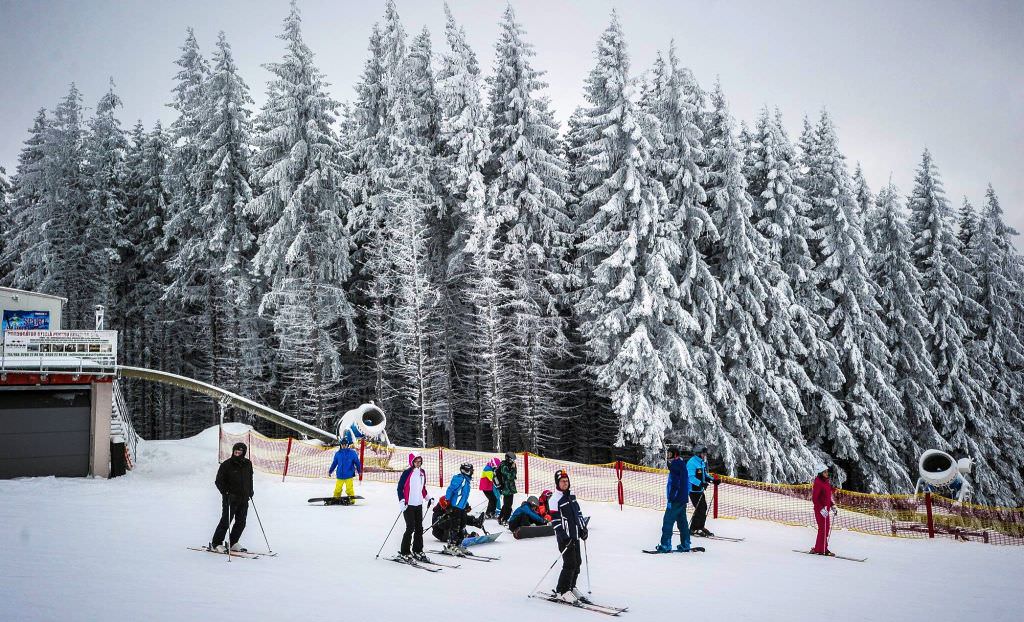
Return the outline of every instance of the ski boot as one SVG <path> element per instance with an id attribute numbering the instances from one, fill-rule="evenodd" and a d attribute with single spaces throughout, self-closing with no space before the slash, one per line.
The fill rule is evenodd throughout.
<path id="1" fill-rule="evenodd" d="M 230 549 L 231 551 L 244 553 L 248 552 L 246 548 L 242 547 L 237 543 L 233 543 L 235 544 L 231 544 Z"/>
<path id="2" fill-rule="evenodd" d="M 411 558 L 418 562 L 426 563 L 430 563 L 429 558 L 422 552 L 414 552 Z"/>
<path id="3" fill-rule="evenodd" d="M 572 587 L 570 591 L 576 599 L 580 602 L 584 604 L 594 604 L 575 587 Z"/>
<path id="4" fill-rule="evenodd" d="M 559 594 L 555 591 L 555 599 L 569 604 L 576 605 L 578 604 L 578 600 L 571 590 Z"/>
<path id="5" fill-rule="evenodd" d="M 466 555 L 461 551 L 462 547 L 457 546 L 453 544 L 449 544 L 444 547 L 445 554 L 452 556 L 463 557 Z"/>
<path id="6" fill-rule="evenodd" d="M 672 552 L 672 548 L 669 546 L 659 545 L 654 549 L 659 553 L 668 553 Z"/>
<path id="7" fill-rule="evenodd" d="M 210 551 L 220 553 L 226 553 L 227 549 L 223 543 L 219 544 L 215 544 L 211 542 L 208 544 L 207 549 Z"/>

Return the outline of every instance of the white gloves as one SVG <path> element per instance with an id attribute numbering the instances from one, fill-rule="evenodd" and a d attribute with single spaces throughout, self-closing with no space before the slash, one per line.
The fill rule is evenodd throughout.
<path id="1" fill-rule="evenodd" d="M 829 514 L 829 509 L 824 507 L 820 510 L 820 514 L 823 518 L 827 518 Z"/>
<path id="2" fill-rule="evenodd" d="M 400 509 L 403 513 L 407 508 L 407 504 L 405 500 L 401 500 L 403 501 L 400 501 Z"/>

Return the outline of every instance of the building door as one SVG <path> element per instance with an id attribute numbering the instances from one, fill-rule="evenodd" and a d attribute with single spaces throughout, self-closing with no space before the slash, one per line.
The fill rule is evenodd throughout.
<path id="1" fill-rule="evenodd" d="M 90 393 L 89 389 L 53 387 L 9 387 L 0 389 L 0 479 L 34 476 L 62 476 L 77 477 L 86 476 L 89 471 L 91 424 Z"/>

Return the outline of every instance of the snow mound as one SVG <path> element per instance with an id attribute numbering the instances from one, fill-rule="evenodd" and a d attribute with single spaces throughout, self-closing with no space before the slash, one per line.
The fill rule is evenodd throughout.
<path id="1" fill-rule="evenodd" d="M 144 442 L 138 469 L 115 480 L 38 478 L 0 481 L 0 575 L 0 620 L 50 620 L 145 619 L 149 620 L 218 619 L 289 620 L 340 610 L 357 619 L 443 618 L 446 622 L 517 619 L 593 620 L 595 614 L 526 598 L 558 555 L 553 538 L 516 541 L 508 533 L 478 551 L 503 558 L 491 563 L 464 561 L 462 567 L 433 574 L 384 560 L 400 546 L 401 522 L 387 541 L 380 560 L 374 557 L 399 514 L 394 485 L 370 483 L 356 484 L 365 500 L 353 507 L 310 506 L 307 498 L 330 495 L 334 481 L 256 475 L 255 506 L 277 557 L 227 562 L 225 557 L 185 549 L 208 542 L 221 512 L 215 487 L 217 433 L 214 427 L 186 440 Z M 815 534 L 808 529 L 747 520 L 710 520 L 709 527 L 720 534 L 747 538 L 745 542 L 696 541 L 709 549 L 704 554 L 642 555 L 639 550 L 656 545 L 661 527 L 661 512 L 583 501 L 584 512 L 594 517 L 586 551 L 594 600 L 631 607 L 623 619 L 662 620 L 672 611 L 688 619 L 818 621 L 870 620 L 1007 621 L 1020 619 L 1019 577 L 1024 575 L 1024 556 L 1018 548 L 946 541 L 912 541 L 841 532 L 833 534 L 832 550 L 870 559 L 865 564 L 792 553 L 811 546 Z M 256 514 L 251 508 L 242 544 L 253 550 L 267 550 Z M 541 583 L 546 590 L 555 584 L 558 566 Z M 588 578 L 584 570 L 578 586 L 587 592 Z M 428 532 L 424 537 L 428 549 L 438 546 Z M 482 494 L 474 490 L 471 502 L 482 502 Z"/>

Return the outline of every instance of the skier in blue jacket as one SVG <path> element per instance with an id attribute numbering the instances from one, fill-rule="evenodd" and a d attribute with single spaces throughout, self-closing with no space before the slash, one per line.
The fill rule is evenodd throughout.
<path id="1" fill-rule="evenodd" d="M 710 537 L 715 535 L 705 527 L 708 506 L 705 492 L 708 486 L 714 481 L 708 471 L 706 462 L 707 452 L 707 447 L 699 444 L 694 450 L 694 454 L 686 464 L 689 487 L 689 499 L 693 504 L 695 508 L 690 528 L 693 536 Z"/>
<path id="2" fill-rule="evenodd" d="M 468 552 L 466 548 L 461 546 L 461 537 L 466 521 L 466 515 L 474 468 L 471 463 L 465 463 L 460 466 L 460 472 L 452 477 L 445 495 L 450 505 L 448 510 L 449 532 L 449 542 L 445 548 L 445 552 L 452 555 L 465 556 Z"/>
<path id="3" fill-rule="evenodd" d="M 329 469 L 328 475 L 336 474 L 337 480 L 333 495 L 334 498 L 339 498 L 344 488 L 350 504 L 354 495 L 354 478 L 357 473 L 362 475 L 362 466 L 357 452 L 351 448 L 351 441 L 346 437 L 342 437 L 339 449 L 336 453 Z"/>
<path id="4" fill-rule="evenodd" d="M 669 473 L 666 489 L 667 504 L 663 519 L 661 542 L 656 548 L 657 552 L 668 553 L 672 551 L 672 539 L 674 527 L 678 527 L 681 537 L 681 543 L 675 549 L 682 552 L 691 552 L 691 536 L 686 513 L 688 502 L 687 494 L 689 487 L 686 464 L 682 459 L 677 448 L 672 447 L 667 450 Z M 692 550 L 704 551 L 702 547 L 696 547 Z"/>

